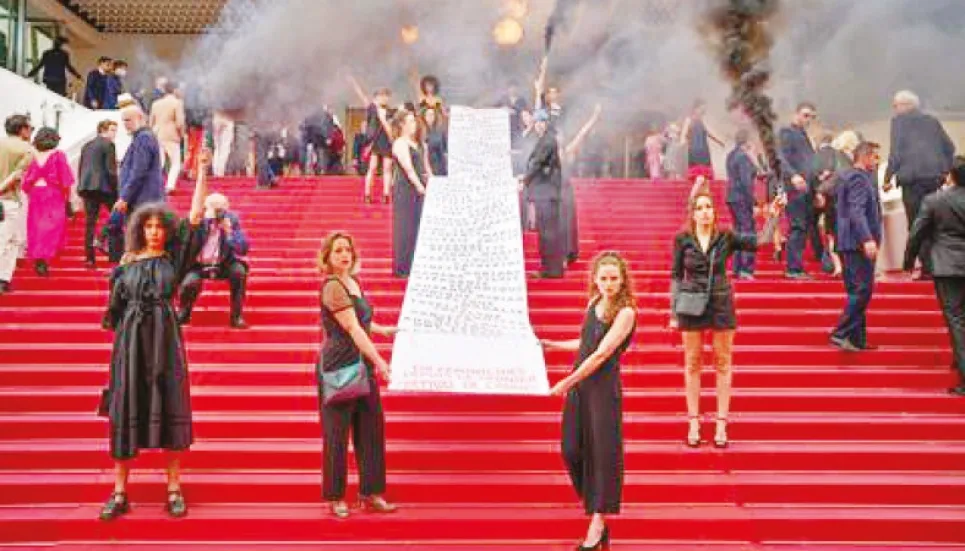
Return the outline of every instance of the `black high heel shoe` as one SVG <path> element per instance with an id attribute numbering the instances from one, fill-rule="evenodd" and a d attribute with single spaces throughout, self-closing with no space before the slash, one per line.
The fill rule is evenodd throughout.
<path id="1" fill-rule="evenodd" d="M 105 504 L 102 509 L 99 516 L 100 520 L 105 521 L 111 521 L 129 512 L 130 506 L 125 493 L 114 492 Z"/>
<path id="2" fill-rule="evenodd" d="M 729 442 L 726 431 L 728 422 L 727 418 L 717 417 L 718 429 L 718 435 L 720 432 L 720 423 L 723 423 L 723 433 L 724 437 L 722 438 L 715 436 L 714 442 L 714 446 L 719 449 L 725 449 L 729 446 Z"/>
<path id="3" fill-rule="evenodd" d="M 581 544 L 577 547 L 577 551 L 595 551 L 599 550 L 610 549 L 610 536 L 609 527 L 605 525 L 600 538 L 596 544 L 588 547 Z"/>
<path id="4" fill-rule="evenodd" d="M 693 448 L 699 448 L 703 443 L 700 433 L 699 416 L 694 416 L 689 418 L 689 422 L 696 421 L 698 422 L 698 429 L 696 434 L 696 438 L 694 438 L 690 431 L 689 423 L 688 424 L 688 434 L 687 438 L 685 442 L 688 447 Z"/>

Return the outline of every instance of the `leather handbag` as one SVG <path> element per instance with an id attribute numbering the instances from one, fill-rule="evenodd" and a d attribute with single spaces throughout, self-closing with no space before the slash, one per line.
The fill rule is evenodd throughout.
<path id="1" fill-rule="evenodd" d="M 358 361 L 335 370 L 326 372 L 322 371 L 320 375 L 322 390 L 323 405 L 328 406 L 341 404 L 365 397 L 370 393 L 370 382 L 367 367 L 360 358 Z"/>
<path id="2" fill-rule="evenodd" d="M 711 253 L 710 260 L 707 290 L 703 292 L 679 290 L 674 300 L 674 314 L 678 316 L 683 315 L 683 316 L 698 317 L 703 315 L 707 310 L 710 300 L 713 286 L 714 266 L 716 250 Z"/>

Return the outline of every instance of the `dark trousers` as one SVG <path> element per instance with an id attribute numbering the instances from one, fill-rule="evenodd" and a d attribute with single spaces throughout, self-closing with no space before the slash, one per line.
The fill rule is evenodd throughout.
<path id="1" fill-rule="evenodd" d="M 940 178 L 934 178 L 913 180 L 908 182 L 901 182 L 902 192 L 902 198 L 909 228 L 910 229 L 917 217 L 924 198 L 940 189 L 941 183 Z M 923 271 L 928 274 L 932 273 L 931 258 L 931 240 L 925 240 L 920 250 L 919 259 L 922 263 Z"/>
<path id="2" fill-rule="evenodd" d="M 573 186 L 567 179 L 563 185 L 562 191 L 561 208 L 561 229 L 563 242 L 562 243 L 566 260 L 572 262 L 578 259 L 579 255 L 579 231 L 576 198 Z"/>
<path id="3" fill-rule="evenodd" d="M 47 88 L 51 91 L 65 97 L 67 96 L 67 81 L 65 80 L 63 81 L 47 80 L 43 82 Z"/>
<path id="4" fill-rule="evenodd" d="M 807 198 L 808 205 L 807 226 L 807 235 L 811 245 L 815 260 L 819 262 L 823 262 L 825 258 L 825 248 L 820 229 L 820 214 L 813 204 L 813 196 L 809 195 Z"/>
<path id="5" fill-rule="evenodd" d="M 236 260 L 222 264 L 218 268 L 211 270 L 197 268 L 190 270 L 183 280 L 180 290 L 180 303 L 182 315 L 189 317 L 196 301 L 201 292 L 204 279 L 228 280 L 230 289 L 231 301 L 230 311 L 232 320 L 241 316 L 246 292 L 247 266 L 242 262 Z"/>
<path id="6" fill-rule="evenodd" d="M 953 353 L 953 362 L 960 375 L 960 384 L 965 384 L 965 277 L 934 277 L 934 283 L 936 292 L 950 335 Z"/>
<path id="7" fill-rule="evenodd" d="M 790 228 L 786 244 L 787 258 L 787 272 L 792 273 L 799 273 L 804 272 L 804 252 L 806 245 L 809 225 L 810 211 L 807 195 L 801 195 L 788 202 L 786 210 Z"/>
<path id="8" fill-rule="evenodd" d="M 537 231 L 539 235 L 539 251 L 541 262 L 541 274 L 553 277 L 558 277 L 563 275 L 565 260 L 565 254 L 562 239 L 561 214 L 561 202 L 557 199 L 536 199 L 535 203 Z"/>
<path id="9" fill-rule="evenodd" d="M 345 497 L 348 471 L 348 444 L 350 431 L 360 479 L 360 496 L 372 496 L 384 494 L 386 485 L 385 442 L 385 421 L 378 386 L 371 376 L 371 391 L 368 396 L 352 402 L 331 406 L 321 406 L 320 411 L 323 434 L 323 498 L 327 501 L 341 500 Z M 322 403 L 321 385 L 319 385 L 319 402 Z"/>
<path id="10" fill-rule="evenodd" d="M 832 336 L 842 339 L 847 339 L 852 344 L 863 349 L 867 344 L 867 335 L 866 312 L 872 298 L 875 270 L 875 264 L 861 252 L 851 251 L 843 251 L 841 255 L 843 266 L 843 276 L 847 297 L 847 301 L 844 311 Z"/>
<path id="11" fill-rule="evenodd" d="M 84 241 L 86 260 L 92 263 L 96 261 L 94 242 L 99 214 L 102 207 L 110 214 L 114 202 L 110 196 L 102 194 L 85 194 L 83 196 L 85 211 L 85 236 Z"/>
<path id="12" fill-rule="evenodd" d="M 748 202 L 740 201 L 742 202 L 727 202 L 732 215 L 734 225 L 734 229 L 737 233 L 747 235 L 752 235 L 756 233 L 756 227 L 753 215 L 753 204 Z M 742 274 L 753 275 L 755 268 L 756 252 L 738 251 L 734 253 L 733 268 L 735 276 Z"/>

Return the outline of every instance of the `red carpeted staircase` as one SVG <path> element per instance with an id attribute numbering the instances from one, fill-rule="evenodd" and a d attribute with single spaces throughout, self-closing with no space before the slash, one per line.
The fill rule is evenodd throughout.
<path id="1" fill-rule="evenodd" d="M 363 281 L 383 324 L 396 321 L 406 283 L 389 277 L 391 207 L 362 204 L 358 179 L 287 180 L 275 191 L 256 190 L 248 180 L 215 181 L 211 187 L 226 192 L 252 240 L 252 270 L 246 314 L 250 331 L 228 331 L 227 284 L 209 283 L 186 334 L 191 364 L 197 443 L 184 460 L 189 517 L 175 521 L 164 516 L 162 456 L 146 453 L 137 463 L 130 490 L 134 513 L 111 524 L 95 519 L 112 486 L 105 422 L 93 415 L 100 389 L 106 381 L 111 335 L 98 328 L 108 289 L 104 270 L 88 272 L 82 266 L 81 219 L 71 223 L 70 247 L 44 280 L 25 267 L 17 272 L 14 293 L 0 297 L 0 549 L 61 542 L 63 549 L 280 549 L 572 549 L 585 530 L 585 519 L 565 476 L 558 446 L 559 398 L 387 394 L 389 497 L 403 506 L 396 515 L 336 521 L 320 501 L 320 431 L 312 370 L 319 346 L 316 252 L 322 236 L 333 229 L 355 233 L 363 260 Z M 576 337 L 586 299 L 588 258 L 601 249 L 618 249 L 630 258 L 641 302 L 639 330 L 624 363 L 626 462 L 625 510 L 611 522 L 616 549 L 672 550 L 695 549 L 732 550 L 965 549 L 965 400 L 944 393 L 953 382 L 948 342 L 930 283 L 879 282 L 870 317 L 871 339 L 882 349 L 857 355 L 830 349 L 826 339 L 845 302 L 841 281 L 787 282 L 766 248 L 755 281 L 736 283 L 739 330 L 734 361 L 736 370 L 730 450 L 687 449 L 679 336 L 666 328 L 671 236 L 682 223 L 687 184 L 632 181 L 578 182 L 582 255 L 563 280 L 530 283 L 531 320 L 540 337 Z M 572 366 L 572 354 L 549 353 L 553 381 Z M 707 364 L 704 411 L 713 412 L 713 372 Z M 535 236 L 527 235 L 528 266 L 536 269 Z M 187 209 L 187 188 L 172 198 L 181 213 Z"/>

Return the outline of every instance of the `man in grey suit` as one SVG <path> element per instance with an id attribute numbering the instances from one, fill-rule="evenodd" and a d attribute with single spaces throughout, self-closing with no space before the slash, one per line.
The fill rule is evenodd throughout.
<path id="1" fill-rule="evenodd" d="M 923 201 L 918 217 L 912 226 L 903 266 L 908 272 L 912 269 L 924 243 L 931 242 L 930 261 L 933 270 L 934 284 L 952 342 L 954 367 L 958 370 L 960 378 L 959 385 L 949 390 L 953 394 L 965 397 L 965 157 L 960 156 L 955 158 L 945 189 L 929 196 Z"/>
<path id="2" fill-rule="evenodd" d="M 895 114 L 891 124 L 891 142 L 888 168 L 885 177 L 886 184 L 896 175 L 898 186 L 902 188 L 903 201 L 910 228 L 916 219 L 924 197 L 938 190 L 946 173 L 950 170 L 955 152 L 954 145 L 939 121 L 934 117 L 922 112 L 918 96 L 909 91 L 901 91 L 895 95 L 893 106 Z M 920 253 L 924 276 L 930 276 L 932 270 L 927 243 Z"/>

